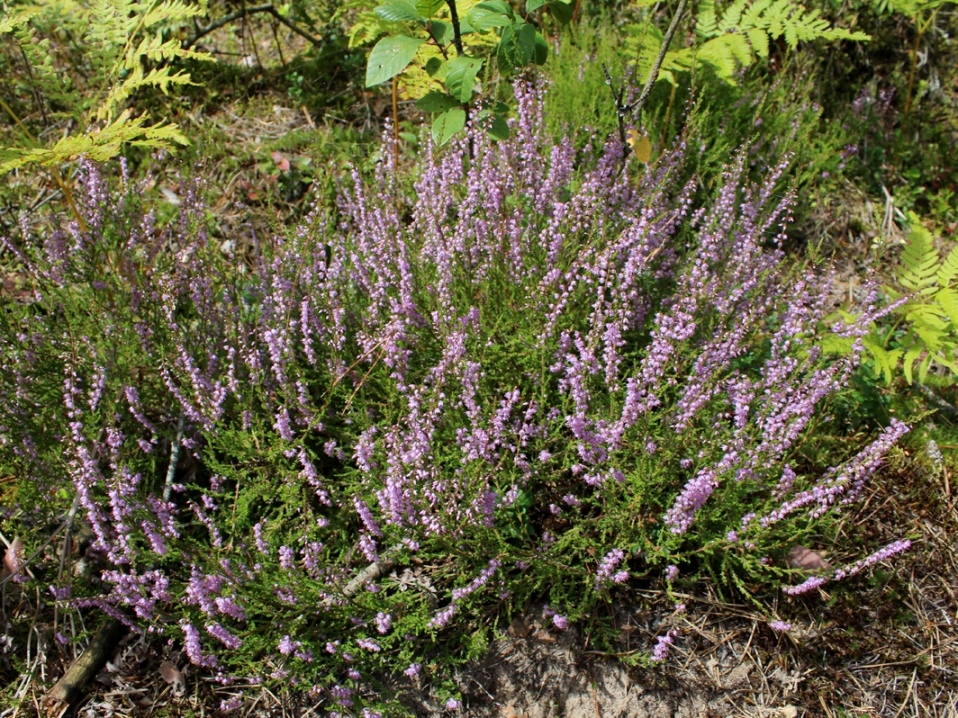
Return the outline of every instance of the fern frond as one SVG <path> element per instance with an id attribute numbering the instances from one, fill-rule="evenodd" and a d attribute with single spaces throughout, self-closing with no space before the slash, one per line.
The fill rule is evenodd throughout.
<path id="1" fill-rule="evenodd" d="M 870 39 L 866 34 L 833 27 L 823 18 L 818 10 L 808 11 L 805 7 L 790 0 L 736 0 L 717 18 L 714 0 L 709 0 L 701 5 L 696 17 L 696 34 L 704 40 L 700 45 L 671 52 L 673 65 L 677 67 L 694 67 L 697 61 L 709 64 L 722 79 L 732 83 L 738 67 L 748 66 L 757 58 L 768 58 L 771 41 L 783 38 L 792 49 L 800 43 L 823 39 L 831 41 L 846 39 L 862 41 Z"/>
<path id="2" fill-rule="evenodd" d="M 939 263 L 939 257 L 933 245 L 931 234 L 921 225 L 916 216 L 911 214 L 912 223 L 905 249 L 902 255 L 902 267 L 897 278 L 903 287 L 916 292 L 927 294 L 929 290 L 934 293 Z"/>
<path id="3" fill-rule="evenodd" d="M 717 27 L 718 19 L 716 13 L 715 4 L 714 0 L 705 0 L 700 4 L 696 19 L 696 34 L 700 37 L 706 39 L 716 36 L 718 33 Z"/>
<path id="4" fill-rule="evenodd" d="M 11 33 L 18 28 L 25 26 L 29 21 L 40 13 L 40 8 L 25 8 L 0 17 L 0 34 L 4 34 Z"/>
<path id="5" fill-rule="evenodd" d="M 958 330 L 958 290 L 948 287 L 942 287 L 935 296 L 935 299 L 948 317 L 954 329 Z"/>
<path id="6" fill-rule="evenodd" d="M 902 349 L 895 349 L 887 350 L 878 342 L 871 338 L 865 338 L 863 341 L 864 348 L 875 364 L 876 373 L 885 380 L 887 385 L 891 385 L 899 362 L 904 353 Z"/>
<path id="7" fill-rule="evenodd" d="M 958 277 L 958 245 L 956 245 L 949 253 L 938 270 L 937 279 L 939 286 L 944 287 L 950 286 Z"/>

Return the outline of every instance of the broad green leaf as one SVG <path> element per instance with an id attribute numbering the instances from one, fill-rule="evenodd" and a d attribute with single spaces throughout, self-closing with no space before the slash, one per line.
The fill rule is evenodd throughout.
<path id="1" fill-rule="evenodd" d="M 432 138 L 437 144 L 442 145 L 448 142 L 453 136 L 464 128 L 466 120 L 466 114 L 464 109 L 460 107 L 456 107 L 447 111 L 435 118 L 432 125 Z"/>
<path id="2" fill-rule="evenodd" d="M 526 0 L 526 13 L 531 13 L 540 7 L 547 4 L 549 0 Z"/>
<path id="3" fill-rule="evenodd" d="M 463 55 L 455 58 L 449 63 L 445 81 L 450 94 L 464 103 L 469 102 L 472 96 L 472 92 L 476 82 L 476 77 L 483 63 L 481 59 Z"/>
<path id="4" fill-rule="evenodd" d="M 388 80 L 401 73 L 409 64 L 424 41 L 403 35 L 386 37 L 379 41 L 371 52 L 367 65 L 366 82 L 366 87 L 372 87 Z"/>
<path id="5" fill-rule="evenodd" d="M 445 0 L 417 0 L 415 6 L 421 15 L 429 17 L 434 15 L 442 8 L 446 6 Z"/>
<path id="6" fill-rule="evenodd" d="M 501 116 L 495 116 L 493 119 L 488 131 L 493 138 L 500 140 L 505 140 L 509 138 L 511 133 L 506 118 Z"/>
<path id="7" fill-rule="evenodd" d="M 499 72 L 506 77 L 512 75 L 519 66 L 517 42 L 513 25 L 510 24 L 503 27 L 497 51 L 497 60 Z"/>
<path id="8" fill-rule="evenodd" d="M 498 49 L 497 58 L 500 72 L 507 76 L 513 74 L 517 69 L 527 66 L 531 61 L 536 51 L 536 31 L 533 25 L 520 20 L 509 26 L 503 28 Z"/>
<path id="9" fill-rule="evenodd" d="M 444 112 L 448 110 L 461 105 L 459 100 L 447 94 L 436 91 L 431 91 L 421 98 L 416 103 L 417 107 L 427 112 Z"/>
<path id="10" fill-rule="evenodd" d="M 426 61 L 424 68 L 427 73 L 430 77 L 435 77 L 442 68 L 443 66 L 442 58 L 433 56 Z"/>
<path id="11" fill-rule="evenodd" d="M 538 32 L 535 33 L 535 38 L 533 58 L 534 63 L 541 66 L 547 62 L 550 49 L 548 43 L 542 35 Z"/>
<path id="12" fill-rule="evenodd" d="M 411 22 L 424 22 L 425 18 L 420 13 L 418 9 L 412 4 L 406 0 L 389 0 L 389 1 L 375 8 L 374 13 L 384 20 L 390 21 Z"/>
<path id="13" fill-rule="evenodd" d="M 431 20 L 429 24 L 429 30 L 432 37 L 441 45 L 445 47 L 454 41 L 454 29 L 451 23 L 439 20 Z"/>
<path id="14" fill-rule="evenodd" d="M 510 4 L 504 0 L 485 0 L 474 7 L 481 8 L 497 12 L 505 15 L 510 18 L 515 18 L 515 15 Z"/>
<path id="15" fill-rule="evenodd" d="M 501 27 L 505 27 L 511 24 L 511 13 L 508 14 L 499 9 L 488 7 L 492 3 L 481 3 L 472 8 L 466 17 L 466 21 L 477 31 L 482 32 L 495 28 Z"/>
<path id="16" fill-rule="evenodd" d="M 565 25 L 572 21 L 575 9 L 573 4 L 559 0 L 547 2 L 547 8 L 552 16 L 561 24 Z"/>
<path id="17" fill-rule="evenodd" d="M 521 61 L 521 66 L 526 66 L 531 62 L 535 52 L 536 38 L 537 33 L 535 27 L 529 23 L 523 22 L 517 24 L 515 31 L 516 37 L 516 41 Z"/>
<path id="18" fill-rule="evenodd" d="M 510 130 L 505 117 L 500 109 L 501 103 L 498 104 L 495 110 L 485 109 L 480 112 L 477 116 L 477 120 L 482 122 L 490 136 L 498 140 L 506 140 L 510 135 Z"/>

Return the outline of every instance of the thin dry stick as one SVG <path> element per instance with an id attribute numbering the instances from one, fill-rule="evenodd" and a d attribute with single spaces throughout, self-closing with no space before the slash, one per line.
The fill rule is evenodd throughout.
<path id="1" fill-rule="evenodd" d="M 80 494 L 76 493 L 65 523 L 65 533 L 59 561 L 57 580 L 57 588 L 61 587 L 64 570 L 67 557 L 70 551 L 72 536 L 72 528 L 79 505 Z M 54 617 L 53 624 L 54 632 L 58 630 L 59 607 L 58 603 L 54 603 Z"/>
<path id="2" fill-rule="evenodd" d="M 395 564 L 395 559 L 400 550 L 400 546 L 391 546 L 379 556 L 379 560 L 368 565 L 346 584 L 343 590 L 343 596 L 348 599 L 354 597 L 362 588 L 366 584 L 378 579 Z M 323 602 L 330 605 L 334 599 L 328 598 Z"/>
<path id="3" fill-rule="evenodd" d="M 184 416 L 181 414 L 178 421 L 177 432 L 175 440 L 171 448 L 170 460 L 165 480 L 163 499 L 164 503 L 169 503 L 176 467 L 178 463 L 184 428 Z"/>

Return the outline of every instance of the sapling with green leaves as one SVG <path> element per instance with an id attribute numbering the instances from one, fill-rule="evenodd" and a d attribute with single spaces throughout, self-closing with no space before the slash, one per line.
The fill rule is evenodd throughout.
<path id="1" fill-rule="evenodd" d="M 517 13 L 506 0 L 486 0 L 472 6 L 462 17 L 456 0 L 420 0 L 414 4 L 406 0 L 389 0 L 373 10 L 377 17 L 394 28 L 402 28 L 402 32 L 392 32 L 377 42 L 368 59 L 365 83 L 369 88 L 400 76 L 417 58 L 435 86 L 417 101 L 417 106 L 434 115 L 432 126 L 433 140 L 443 145 L 464 128 L 474 106 L 474 95 L 479 84 L 480 72 L 485 68 L 487 77 L 492 77 L 493 65 L 501 78 L 510 78 L 527 66 L 544 64 L 548 55 L 548 45 L 532 15 L 547 12 L 561 25 L 570 21 L 574 7 L 563 0 L 526 0 L 524 13 Z M 503 139 L 509 133 L 505 118 L 506 106 L 500 103 L 481 110 L 475 116 L 476 121 L 488 120 L 490 134 Z M 495 38 L 491 44 L 487 39 L 470 45 L 467 36 L 490 34 Z M 438 55 L 423 53 L 423 47 L 438 50 Z"/>

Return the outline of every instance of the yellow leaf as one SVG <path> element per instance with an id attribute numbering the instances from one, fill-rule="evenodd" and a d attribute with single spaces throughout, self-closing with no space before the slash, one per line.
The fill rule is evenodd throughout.
<path id="1" fill-rule="evenodd" d="M 629 129 L 627 136 L 627 142 L 634 151 L 637 159 L 644 164 L 650 161 L 652 153 L 652 147 L 650 139 L 647 135 L 640 135 L 638 131 L 634 129 Z"/>

